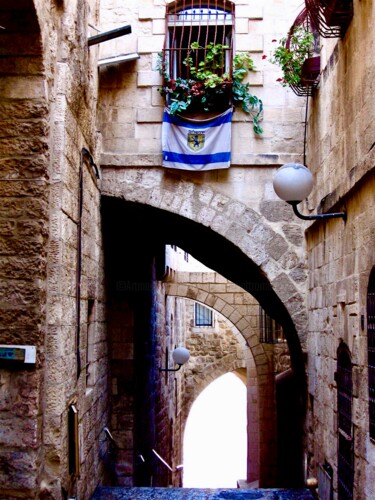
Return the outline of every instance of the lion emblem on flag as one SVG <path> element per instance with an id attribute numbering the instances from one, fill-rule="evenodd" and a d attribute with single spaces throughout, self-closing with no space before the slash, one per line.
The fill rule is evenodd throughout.
<path id="1" fill-rule="evenodd" d="M 197 151 L 201 150 L 204 146 L 205 142 L 205 132 L 203 131 L 190 131 L 187 136 L 187 144 L 189 148 L 193 151 Z"/>

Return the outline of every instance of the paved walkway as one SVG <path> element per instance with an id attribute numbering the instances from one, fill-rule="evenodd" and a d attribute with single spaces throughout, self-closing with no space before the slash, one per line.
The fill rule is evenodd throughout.
<path id="1" fill-rule="evenodd" d="M 109 488 L 101 487 L 96 490 L 91 500 L 167 500 L 171 499 L 178 500 L 251 500 L 255 499 L 268 500 L 313 500 L 315 498 L 309 490 L 273 489 L 205 489 L 181 488 L 127 488 L 117 487 Z"/>

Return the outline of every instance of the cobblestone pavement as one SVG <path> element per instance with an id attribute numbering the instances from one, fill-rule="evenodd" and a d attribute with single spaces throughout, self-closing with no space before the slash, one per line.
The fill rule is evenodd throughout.
<path id="1" fill-rule="evenodd" d="M 182 488 L 124 488 L 118 487 L 108 488 L 102 487 L 97 489 L 91 500 L 165 500 L 169 499 L 184 500 L 250 500 L 254 499 L 269 500 L 314 500 L 314 496 L 309 490 L 273 489 L 204 489 Z"/>

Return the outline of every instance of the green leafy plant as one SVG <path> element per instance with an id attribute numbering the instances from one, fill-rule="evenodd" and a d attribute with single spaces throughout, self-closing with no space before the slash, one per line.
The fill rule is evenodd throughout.
<path id="1" fill-rule="evenodd" d="M 271 55 L 270 62 L 279 65 L 283 72 L 283 78 L 279 78 L 278 81 L 284 86 L 289 86 L 298 85 L 301 83 L 302 71 L 302 67 L 305 60 L 311 57 L 315 50 L 315 43 L 314 34 L 307 30 L 302 25 L 295 27 L 288 37 L 283 38 L 279 41 L 279 45 L 274 49 Z"/>
<path id="2" fill-rule="evenodd" d="M 225 50 L 230 48 L 228 46 L 220 44 L 215 45 L 210 41 L 205 48 L 201 46 L 196 42 L 191 43 L 191 49 L 195 51 L 203 49 L 205 53 L 204 56 L 204 61 L 199 61 L 197 68 L 194 64 L 193 59 L 190 54 L 184 59 L 183 64 L 189 68 L 190 75 L 194 79 L 206 82 L 207 79 L 211 81 L 210 85 L 211 87 L 221 83 L 223 79 L 227 79 L 228 75 L 224 73 L 224 75 L 220 77 L 217 73 L 224 67 L 224 60 Z M 212 77 L 216 77 L 217 79 L 212 81 Z"/>
<path id="3" fill-rule="evenodd" d="M 264 132 L 259 124 L 262 114 L 263 108 L 263 104 L 261 100 L 250 92 L 250 86 L 249 82 L 244 82 L 244 80 L 250 71 L 254 71 L 255 67 L 254 63 L 249 53 L 238 53 L 233 59 L 233 68 L 232 95 L 234 106 L 240 106 L 243 111 L 251 115 L 253 124 L 253 129 L 256 134 L 260 134 Z"/>
<path id="4" fill-rule="evenodd" d="M 239 53 L 233 59 L 232 77 L 228 72 L 221 72 L 224 65 L 225 51 L 230 47 L 220 44 L 208 43 L 206 47 L 202 47 L 196 42 L 192 42 L 191 51 L 204 50 L 204 59 L 195 64 L 190 51 L 182 63 L 186 66 L 189 77 L 185 79 L 179 77 L 175 79 L 170 78 L 168 69 L 165 65 L 162 54 L 159 54 L 158 68 L 164 79 L 164 85 L 159 91 L 166 99 L 171 114 L 200 111 L 207 112 L 220 110 L 224 106 L 228 107 L 231 99 L 234 105 L 240 107 L 245 112 L 251 115 L 255 134 L 261 134 L 263 131 L 259 124 L 263 108 L 262 101 L 250 93 L 250 84 L 243 81 L 250 71 L 255 71 L 255 66 L 249 53 Z"/>

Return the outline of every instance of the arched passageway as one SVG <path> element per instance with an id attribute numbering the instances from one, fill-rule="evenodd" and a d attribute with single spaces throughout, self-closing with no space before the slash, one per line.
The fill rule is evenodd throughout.
<path id="1" fill-rule="evenodd" d="M 110 332 L 118 330 L 118 322 L 128 322 L 134 333 L 134 362 L 133 369 L 135 381 L 134 396 L 136 417 L 134 421 L 135 448 L 140 450 L 145 442 L 155 443 L 159 435 L 166 430 L 148 424 L 156 419 L 157 397 L 157 367 L 155 363 L 157 356 L 155 338 L 160 309 L 153 301 L 158 295 L 152 284 L 152 280 L 162 280 L 165 272 L 165 244 L 175 244 L 189 253 L 204 264 L 240 286 L 253 295 L 268 313 L 282 324 L 288 342 L 295 381 L 294 390 L 298 396 L 298 405 L 292 409 L 298 423 L 300 444 L 298 450 L 300 466 L 293 478 L 295 485 L 302 484 L 302 433 L 304 406 L 305 376 L 302 352 L 297 332 L 288 312 L 278 295 L 271 286 L 266 276 L 254 262 L 233 244 L 217 233 L 195 222 L 162 210 L 113 198 L 103 197 L 102 201 L 106 267 L 110 307 L 108 313 Z M 275 436 L 261 432 L 262 447 L 259 460 L 259 480 L 261 485 L 275 484 L 276 479 L 266 461 L 275 468 L 274 458 Z M 266 389 L 273 387 L 272 374 L 265 372 L 257 372 L 258 382 L 266 390 L 258 396 L 265 399 L 274 397 Z M 139 465 L 138 483 L 143 484 L 151 474 L 145 465 Z M 131 312 L 125 315 L 121 295 L 125 290 L 127 294 L 126 308 Z M 115 373 L 122 370 L 118 365 L 113 367 Z"/>
<path id="2" fill-rule="evenodd" d="M 246 478 L 246 462 L 247 458 L 246 439 L 246 385 L 233 371 L 216 378 L 198 397 L 190 410 L 184 434 L 183 487 L 203 487 L 207 488 L 226 487 L 237 487 L 237 481 Z"/>
<path id="3" fill-rule="evenodd" d="M 253 295 L 267 313 L 282 325 L 287 339 L 291 357 L 292 368 L 299 377 L 303 386 L 305 373 L 301 346 L 295 326 L 286 307 L 262 270 L 246 255 L 233 244 L 214 231 L 198 223 L 172 213 L 149 206 L 136 203 L 128 202 L 116 198 L 102 197 L 102 203 L 104 220 L 103 225 L 104 234 L 116 239 L 116 249 L 112 248 L 112 253 L 114 257 L 125 249 L 131 252 L 131 247 L 141 247 L 144 253 L 152 247 L 158 251 L 161 258 L 158 262 L 161 276 L 164 272 L 163 261 L 164 245 L 171 243 L 175 244 L 195 257 L 195 258 Z"/>

